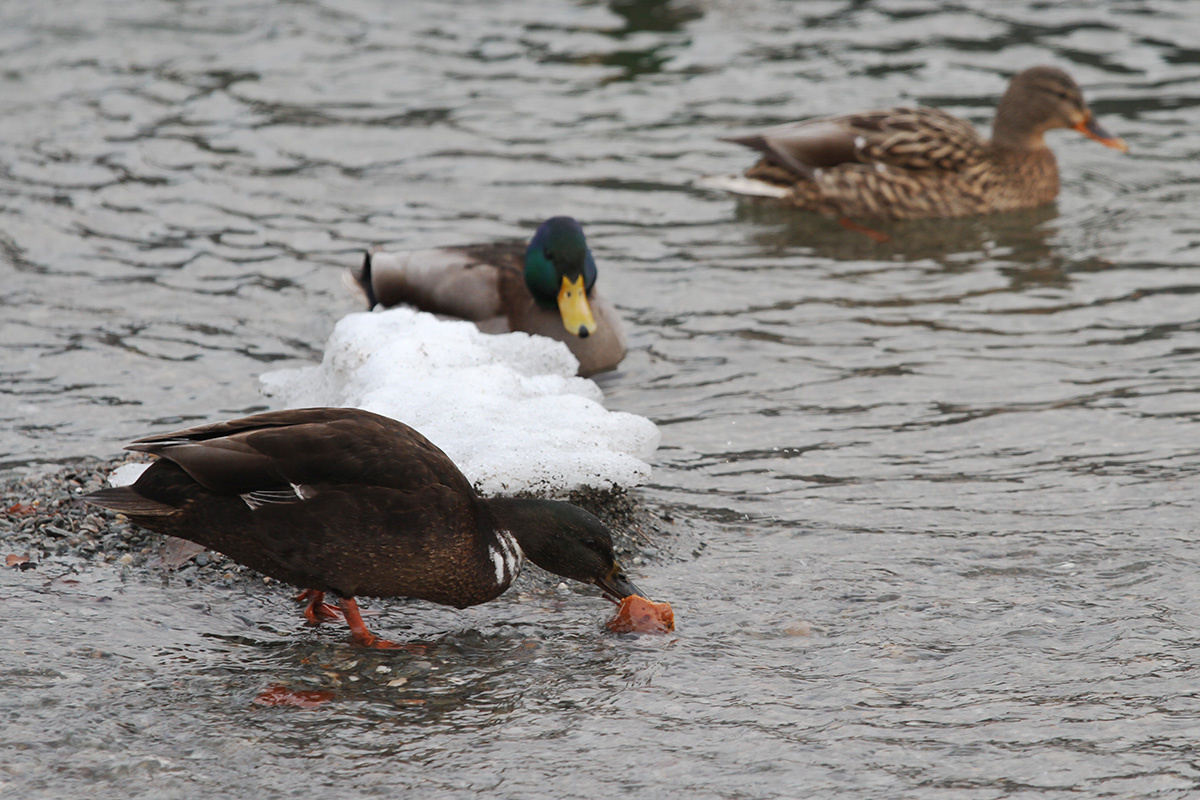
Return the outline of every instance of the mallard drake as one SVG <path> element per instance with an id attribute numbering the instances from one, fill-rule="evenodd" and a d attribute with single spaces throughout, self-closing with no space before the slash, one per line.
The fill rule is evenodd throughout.
<path id="1" fill-rule="evenodd" d="M 569 503 L 548 500 L 480 497 L 452 461 L 417 431 L 393 419 L 353 408 L 311 408 L 272 412 L 138 439 L 125 448 L 160 457 L 132 485 L 96 491 L 84 497 L 90 503 L 121 512 L 143 527 L 200 543 L 264 574 L 304 588 L 299 598 L 310 601 L 305 615 L 314 623 L 337 615 L 337 609 L 323 602 L 326 591 L 337 594 L 354 643 L 366 646 L 393 646 L 370 633 L 360 617 L 354 597 L 412 597 L 461 608 L 490 601 L 505 591 L 520 572 L 525 559 L 557 575 L 598 586 L 603 596 L 615 602 L 638 592 L 615 561 L 610 532 L 595 516 Z"/>
<path id="2" fill-rule="evenodd" d="M 554 217 L 543 222 L 527 245 L 518 241 L 414 251 L 366 252 L 361 268 L 349 273 L 353 287 L 365 295 L 368 308 L 408 304 L 422 310 L 473 321 L 486 333 L 523 332 L 546 336 L 564 342 L 579 361 L 579 374 L 585 377 L 616 368 L 626 353 L 626 340 L 618 315 L 594 287 L 597 269 L 580 224 L 571 217 Z"/>
<path id="3" fill-rule="evenodd" d="M 1062 69 L 1040 65 L 1015 74 L 997 107 L 990 140 L 984 140 L 970 123 L 932 107 L 897 108 L 791 123 L 746 136 L 723 139 L 760 151 L 764 156 L 741 176 L 711 179 L 708 184 L 740 194 L 773 198 L 800 208 L 856 219 L 895 219 L 966 216 L 1034 207 L 1054 200 L 1059 190 L 1058 166 L 1043 137 L 1048 130 L 1069 127 L 1108 146 L 1127 152 L 1126 144 L 1103 129 L 1094 118 L 1074 80 Z"/>

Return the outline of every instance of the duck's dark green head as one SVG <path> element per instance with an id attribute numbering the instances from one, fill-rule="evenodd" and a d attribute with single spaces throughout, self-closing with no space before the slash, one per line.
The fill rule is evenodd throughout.
<path id="1" fill-rule="evenodd" d="M 538 566 L 557 575 L 598 586 L 606 598 L 618 603 L 627 596 L 642 593 L 626 576 L 614 557 L 611 533 L 594 515 L 572 504 L 548 500 L 497 498 L 489 501 L 495 515 L 497 524 L 512 533 L 527 558 Z"/>
<path id="2" fill-rule="evenodd" d="M 598 274 L 580 223 L 570 217 L 554 217 L 546 221 L 539 227 L 526 250 L 524 275 L 526 283 L 538 306 L 546 310 L 558 309 L 565 327 L 570 333 L 585 338 L 596 330 L 596 323 L 588 299 Z"/>

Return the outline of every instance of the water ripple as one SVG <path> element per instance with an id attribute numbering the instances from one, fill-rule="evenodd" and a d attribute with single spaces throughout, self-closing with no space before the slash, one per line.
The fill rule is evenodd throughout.
<path id="1" fill-rule="evenodd" d="M 257 372 L 316 359 L 334 321 L 354 307 L 339 274 L 368 243 L 420 247 L 523 234 L 547 215 L 570 212 L 586 222 L 605 290 L 629 318 L 633 350 L 619 373 L 601 379 L 611 405 L 654 417 L 665 435 L 646 503 L 675 524 L 667 554 L 639 565 L 639 581 L 676 605 L 681 635 L 653 640 L 600 635 L 595 600 L 534 590 L 464 614 L 417 604 L 380 603 L 386 627 L 430 645 L 425 659 L 356 653 L 294 625 L 286 598 L 218 588 L 161 587 L 94 569 L 79 592 L 29 588 L 15 571 L 2 573 L 7 597 L 2 789 L 33 797 L 290 796 L 313 787 L 438 797 L 611 795 L 717 797 L 943 797 L 1190 796 L 1200 781 L 1191 757 L 1197 720 L 1194 508 L 1200 448 L 1194 437 L 1200 368 L 1196 297 L 1200 20 L 1185 3 L 782 2 L 356 3 L 74 3 L 0 8 L 0 353 L 0 467 L 10 470 L 105 454 L 150 429 L 258 409 Z M 823 219 L 730 201 L 694 186 L 696 176 L 740 170 L 749 156 L 718 137 L 807 116 L 900 102 L 931 102 L 985 125 L 1010 72 L 1045 61 L 1070 67 L 1102 121 L 1132 144 L 1127 158 L 1063 131 L 1050 134 L 1064 177 L 1057 204 L 1002 217 L 883 225 L 884 246 Z M 278 682 L 338 691 L 336 703 L 311 711 L 253 706 L 257 693 Z"/>

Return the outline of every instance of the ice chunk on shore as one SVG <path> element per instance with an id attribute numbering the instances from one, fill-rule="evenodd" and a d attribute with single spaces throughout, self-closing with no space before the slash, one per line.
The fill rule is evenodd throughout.
<path id="1" fill-rule="evenodd" d="M 320 406 L 358 407 L 395 418 L 413 427 L 445 451 L 482 493 L 509 494 L 521 491 L 552 493 L 583 487 L 606 488 L 641 484 L 651 473 L 646 461 L 658 446 L 660 435 L 652 421 L 632 414 L 610 411 L 601 406 L 602 392 L 593 381 L 575 376 L 577 362 L 564 343 L 523 333 L 483 334 L 470 322 L 444 320 L 406 307 L 379 312 L 352 313 L 339 321 L 329 339 L 321 365 L 268 372 L 260 377 L 263 392 L 281 408 Z"/>

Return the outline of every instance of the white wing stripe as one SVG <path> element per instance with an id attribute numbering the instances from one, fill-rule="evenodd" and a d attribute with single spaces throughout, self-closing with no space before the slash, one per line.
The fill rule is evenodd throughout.
<path id="1" fill-rule="evenodd" d="M 489 547 L 489 553 L 493 562 L 497 585 L 505 585 L 508 583 L 507 570 L 507 562 L 506 557 L 501 555 L 495 547 Z"/>
<path id="2" fill-rule="evenodd" d="M 239 495 L 251 510 L 256 510 L 265 505 L 275 503 L 288 503 L 310 499 L 318 494 L 312 487 L 299 484 L 289 484 L 290 489 L 267 489 L 250 492 Z"/>

